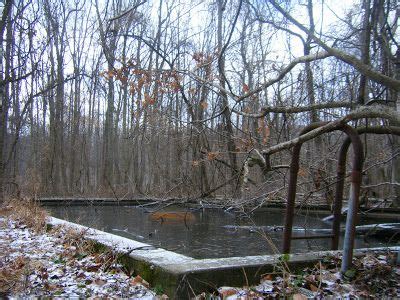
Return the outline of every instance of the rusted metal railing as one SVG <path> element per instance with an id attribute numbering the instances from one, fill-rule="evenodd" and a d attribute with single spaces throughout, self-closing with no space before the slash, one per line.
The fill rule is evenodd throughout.
<path id="1" fill-rule="evenodd" d="M 340 153 L 339 158 L 337 174 L 338 178 L 334 206 L 334 219 L 332 227 L 332 235 L 330 235 L 332 242 L 331 249 L 337 249 L 340 231 L 340 226 L 341 210 L 342 204 L 346 162 L 346 156 L 350 143 L 352 143 L 354 152 L 351 179 L 351 194 L 349 200 L 349 208 L 346 223 L 346 230 L 344 242 L 342 270 L 343 270 L 343 265 L 346 270 L 351 263 L 353 252 L 355 232 L 355 226 L 359 199 L 363 160 L 363 147 L 357 131 L 345 124 L 341 124 L 327 132 L 340 130 L 347 134 L 349 143 L 343 143 Z M 302 143 L 298 143 L 293 149 L 292 159 L 290 167 L 290 173 L 286 212 L 285 217 L 285 224 L 283 242 L 283 253 L 290 253 L 291 242 L 292 238 L 292 231 L 295 202 L 297 183 L 297 177 L 299 169 L 299 160 Z M 312 130 L 327 124 L 326 122 L 318 122 L 308 126 L 301 131 L 300 136 Z"/>
<path id="2" fill-rule="evenodd" d="M 348 149 L 353 140 L 349 135 L 343 143 L 340 150 L 337 174 L 336 194 L 335 198 L 334 209 L 333 232 L 332 249 L 334 250 L 338 249 L 340 229 L 340 224 L 344 182 L 345 178 L 346 164 L 346 157 Z M 351 266 L 355 234 L 355 227 L 348 221 L 349 217 L 354 220 L 357 218 L 358 201 L 359 195 L 355 195 L 353 189 L 351 189 L 352 194 L 349 200 L 349 207 L 347 217 L 343 250 L 343 256 L 341 270 L 344 274 Z M 378 134 L 389 134 L 400 135 L 400 128 L 398 127 L 388 126 L 390 127 L 367 127 L 357 128 L 356 131 L 358 135 L 367 133 Z M 352 174 L 352 180 L 359 180 L 359 186 L 361 183 L 361 179 L 362 175 Z M 353 164 L 353 173 L 355 168 Z M 356 167 L 362 169 L 362 164 L 360 167 Z M 351 212 L 352 216 L 349 216 Z"/>

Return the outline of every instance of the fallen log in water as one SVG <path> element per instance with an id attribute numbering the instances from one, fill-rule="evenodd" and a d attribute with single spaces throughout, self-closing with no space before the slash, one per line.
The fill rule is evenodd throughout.
<path id="1" fill-rule="evenodd" d="M 190 212 L 154 212 L 149 215 L 151 220 L 154 221 L 158 221 L 162 223 L 186 223 L 193 222 L 197 219 L 196 218 L 194 214 Z"/>
<path id="2" fill-rule="evenodd" d="M 386 223 L 382 224 L 378 224 L 362 225 L 356 227 L 356 233 L 359 234 L 365 234 L 369 236 L 386 237 L 391 237 L 397 234 L 399 239 L 400 237 L 400 223 Z"/>
<path id="3" fill-rule="evenodd" d="M 390 237 L 398 234 L 400 239 L 400 223 L 386 223 L 382 224 L 378 224 L 362 225 L 356 226 L 356 235 L 364 235 L 380 237 Z M 267 232 L 271 233 L 283 231 L 283 226 L 244 226 L 230 225 L 226 225 L 222 227 L 233 232 L 242 230 L 252 232 Z M 293 232 L 324 233 L 331 233 L 331 229 L 327 228 L 311 228 L 297 227 L 293 227 L 292 230 Z M 345 229 L 343 226 L 340 231 L 344 233 Z"/>

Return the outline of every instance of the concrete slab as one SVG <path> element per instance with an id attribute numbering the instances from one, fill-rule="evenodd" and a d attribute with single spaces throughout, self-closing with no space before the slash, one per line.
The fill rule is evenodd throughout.
<path id="1" fill-rule="evenodd" d="M 53 217 L 51 217 L 50 224 L 54 226 L 59 225 L 68 226 L 84 232 L 86 237 L 93 240 L 114 250 L 119 253 L 127 253 L 136 258 L 146 260 L 158 266 L 164 266 L 176 264 L 182 264 L 194 260 L 193 258 L 189 257 L 170 251 L 161 248 L 157 248 L 149 244 L 144 243 L 108 233 L 92 228 Z"/>
<path id="2" fill-rule="evenodd" d="M 113 205 L 111 206 L 119 205 L 138 205 L 149 204 L 154 202 L 156 203 L 162 200 L 154 199 L 141 198 L 129 199 L 122 199 L 99 197 L 101 198 L 90 198 L 68 197 L 43 197 L 38 199 L 38 202 L 42 205 L 48 206 L 69 205 L 88 205 L 86 206 L 95 205 Z"/>
<path id="3" fill-rule="evenodd" d="M 54 226 L 62 225 L 85 231 L 86 237 L 119 253 L 121 257 L 121 261 L 127 268 L 132 268 L 135 273 L 139 274 L 153 286 L 160 288 L 173 299 L 189 299 L 193 294 L 215 289 L 216 287 L 225 285 L 234 286 L 240 286 L 259 283 L 261 274 L 270 273 L 281 269 L 283 265 L 280 254 L 207 259 L 196 259 L 144 243 L 118 236 L 95 229 L 52 217 L 49 223 Z M 303 254 L 291 254 L 286 262 L 292 272 L 296 270 L 312 264 L 327 255 L 336 255 L 342 251 L 322 251 Z M 355 255 L 364 253 L 373 250 L 387 250 L 400 251 L 400 246 L 388 248 L 374 248 L 356 249 Z"/>

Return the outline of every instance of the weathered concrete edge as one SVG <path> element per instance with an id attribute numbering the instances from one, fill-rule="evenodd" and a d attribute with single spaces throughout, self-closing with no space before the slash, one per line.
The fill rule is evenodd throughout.
<path id="1" fill-rule="evenodd" d="M 110 248 L 119 253 L 123 254 L 125 253 L 134 259 L 143 260 L 150 263 L 164 268 L 169 265 L 180 264 L 186 263 L 194 259 L 193 258 L 160 248 L 156 248 L 152 245 L 126 238 L 102 231 L 75 223 L 53 217 L 51 217 L 48 224 L 55 225 L 62 225 L 71 227 L 85 232 L 85 237 L 95 241 Z"/>
<path id="2" fill-rule="evenodd" d="M 136 241 L 60 219 L 51 217 L 49 221 L 50 225 L 64 225 L 85 232 L 85 237 L 105 246 L 122 255 L 124 265 L 138 274 L 151 283 L 153 287 L 158 286 L 173 299 L 187 299 L 192 297 L 194 292 L 203 292 L 223 285 L 238 286 L 245 284 L 258 284 L 261 274 L 275 271 L 277 267 L 282 266 L 282 255 L 267 255 L 206 259 L 196 259 L 163 249 L 154 247 L 148 244 Z M 285 258 L 287 265 L 295 272 L 320 260 L 325 256 L 335 256 L 342 251 L 322 251 L 303 254 L 293 254 Z M 400 246 L 395 247 L 367 248 L 355 250 L 355 256 L 370 251 L 386 250 L 400 251 Z"/>
<path id="3" fill-rule="evenodd" d="M 235 257 L 204 259 L 196 259 L 170 251 L 160 248 L 155 248 L 151 245 L 122 237 L 78 224 L 52 217 L 49 224 L 56 225 L 65 225 L 86 231 L 87 237 L 113 249 L 118 252 L 125 253 L 129 253 L 129 256 L 135 259 L 143 260 L 151 264 L 165 269 L 169 272 L 177 275 L 181 274 L 198 272 L 247 267 L 254 267 L 277 264 L 281 262 L 282 254 Z M 326 256 L 333 256 L 341 253 L 341 249 L 336 251 L 323 251 L 291 254 L 288 258 L 288 262 L 293 263 L 318 260 Z M 360 255 L 369 251 L 383 251 L 387 250 L 396 251 L 400 251 L 400 246 L 394 246 L 392 247 L 362 248 L 353 250 L 355 255 Z"/>

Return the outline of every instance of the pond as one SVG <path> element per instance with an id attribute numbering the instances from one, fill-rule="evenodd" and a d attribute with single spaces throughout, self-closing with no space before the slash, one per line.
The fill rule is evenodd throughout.
<path id="1" fill-rule="evenodd" d="M 251 217 L 240 217 L 220 209 L 193 209 L 171 208 L 153 213 L 148 213 L 142 208 L 135 206 L 104 206 L 93 205 L 89 206 L 69 206 L 47 207 L 53 216 L 135 240 L 143 242 L 195 258 L 214 258 L 274 254 L 279 253 L 282 247 L 282 227 L 284 220 L 284 211 L 256 212 Z M 322 221 L 323 216 L 309 215 L 296 215 L 294 221 L 294 235 L 313 235 L 327 233 L 330 224 Z M 315 239 L 311 240 L 292 240 L 292 252 L 297 253 L 324 250 L 330 250 L 330 239 Z M 357 236 L 355 243 L 355 248 L 390 246 L 386 242 L 369 237 L 367 241 L 361 236 Z"/>

